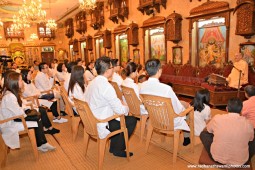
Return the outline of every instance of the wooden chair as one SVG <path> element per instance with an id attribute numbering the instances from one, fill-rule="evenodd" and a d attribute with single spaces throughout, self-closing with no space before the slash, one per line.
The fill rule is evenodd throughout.
<path id="1" fill-rule="evenodd" d="M 194 151 L 194 108 L 192 107 L 187 108 L 186 110 L 179 114 L 176 114 L 173 109 L 170 98 L 158 97 L 160 96 L 146 95 L 144 94 L 140 96 L 143 96 L 142 100 L 149 114 L 150 120 L 148 126 L 147 138 L 146 143 L 146 152 L 147 152 L 153 131 L 157 131 L 161 133 L 174 135 L 173 156 L 173 162 L 175 163 L 177 159 L 177 156 L 179 141 L 181 130 L 174 130 L 174 118 L 186 116 L 188 114 L 189 114 L 189 118 L 188 123 L 190 126 L 191 132 L 190 130 L 190 135 L 192 151 Z"/>
<path id="2" fill-rule="evenodd" d="M 44 94 L 54 94 L 53 89 L 49 89 L 51 90 L 41 91 L 42 96 Z M 58 99 L 54 98 L 57 100 L 57 110 L 59 114 L 60 112 L 60 99 Z"/>
<path id="3" fill-rule="evenodd" d="M 123 95 L 117 83 L 115 82 L 110 81 L 108 82 L 112 85 L 116 92 L 118 98 L 122 101 L 122 97 Z"/>
<path id="4" fill-rule="evenodd" d="M 21 119 L 24 127 L 24 130 L 19 132 L 19 135 L 22 135 L 27 134 L 31 143 L 33 150 L 34 155 L 37 161 L 38 159 L 38 153 L 36 141 L 34 129 L 28 129 L 26 123 L 26 122 L 23 116 L 21 115 L 17 116 L 15 116 L 7 119 L 1 120 L 0 119 L 0 124 L 2 124 L 18 118 Z M 3 140 L 2 137 L 1 132 L 0 134 L 0 140 L 1 148 L 3 148 L 3 158 L 1 162 L 1 168 L 5 167 L 7 159 L 7 155 L 9 151 L 9 148 L 5 145 Z"/>
<path id="5" fill-rule="evenodd" d="M 140 108 L 140 106 L 142 103 L 137 96 L 134 91 L 134 89 L 128 87 L 122 86 L 121 85 L 122 91 L 122 92 L 124 96 L 129 108 L 129 112 L 131 115 L 140 119 L 140 142 L 142 142 L 144 134 L 146 122 L 147 118 L 148 120 L 148 116 L 147 114 L 141 115 Z"/>
<path id="6" fill-rule="evenodd" d="M 71 124 L 72 138 L 74 142 L 77 136 L 79 125 L 79 124 L 81 120 L 82 119 L 78 116 L 80 115 L 74 115 L 72 107 L 73 107 L 69 100 L 68 95 L 64 87 L 65 86 L 60 86 L 60 92 L 63 99 L 65 103 L 67 113 L 71 118 L 72 123 Z"/>
<path id="7" fill-rule="evenodd" d="M 86 157 L 88 145 L 89 139 L 90 137 L 96 139 L 98 143 L 98 165 L 99 169 L 102 169 L 103 165 L 103 161 L 105 152 L 106 143 L 110 137 L 120 133 L 124 133 L 126 148 L 127 158 L 129 162 L 129 153 L 128 134 L 127 129 L 126 127 L 124 115 L 115 115 L 103 120 L 99 120 L 95 118 L 88 105 L 87 102 L 82 101 L 74 98 L 74 102 L 77 110 L 80 116 L 84 126 L 84 134 L 85 154 Z M 116 118 L 120 118 L 120 129 L 110 133 L 106 138 L 102 139 L 101 140 L 98 136 L 97 127 L 97 123 L 103 123 L 108 122 Z"/>

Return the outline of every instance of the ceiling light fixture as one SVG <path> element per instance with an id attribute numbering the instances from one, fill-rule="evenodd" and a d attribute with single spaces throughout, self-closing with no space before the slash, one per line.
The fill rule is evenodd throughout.
<path id="1" fill-rule="evenodd" d="M 79 0 L 80 7 L 81 9 L 87 11 L 85 12 L 90 13 L 96 6 L 96 0 Z"/>
<path id="2" fill-rule="evenodd" d="M 54 19 L 50 18 L 50 20 L 49 18 L 46 24 L 46 27 L 50 28 L 51 30 L 55 30 L 57 28 L 57 24 Z M 51 4 L 50 0 L 49 1 L 49 3 L 50 15 L 51 17 L 51 6 L 50 3 Z"/>
<path id="3" fill-rule="evenodd" d="M 25 0 L 24 1 L 24 2 L 21 9 L 19 11 L 19 17 L 22 19 L 26 19 L 28 22 L 33 23 L 38 23 L 45 22 L 46 18 L 46 11 L 41 9 L 43 8 L 42 7 L 41 0 L 31 0 L 29 4 L 25 2 L 27 1 Z"/>

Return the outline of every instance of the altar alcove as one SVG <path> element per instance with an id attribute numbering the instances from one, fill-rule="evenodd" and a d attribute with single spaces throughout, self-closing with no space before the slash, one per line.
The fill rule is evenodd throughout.
<path id="1" fill-rule="evenodd" d="M 229 45 L 229 36 L 230 18 L 230 14 L 233 9 L 229 8 L 229 3 L 223 1 L 219 2 L 215 1 L 207 1 L 199 6 L 194 8 L 190 12 L 190 16 L 186 18 L 189 19 L 189 59 L 190 63 L 194 66 L 199 66 L 203 67 L 209 64 L 213 65 L 217 67 L 223 67 L 224 63 L 228 61 Z"/>
<path id="2" fill-rule="evenodd" d="M 167 51 L 166 47 L 165 32 L 164 25 L 165 21 L 165 17 L 159 16 L 154 16 L 143 22 L 143 26 L 141 28 L 143 29 L 143 33 L 142 38 L 143 36 L 143 41 L 144 47 L 143 45 L 144 57 L 144 63 L 149 59 L 154 58 L 159 59 L 163 65 L 164 64 L 167 62 L 167 55 L 166 57 Z"/>
<path id="3" fill-rule="evenodd" d="M 120 24 L 115 28 L 113 32 L 114 36 L 115 54 L 115 58 L 119 59 L 120 64 L 122 65 L 122 64 L 127 62 L 130 56 L 129 57 L 129 52 L 128 37 L 126 31 L 128 26 Z"/>

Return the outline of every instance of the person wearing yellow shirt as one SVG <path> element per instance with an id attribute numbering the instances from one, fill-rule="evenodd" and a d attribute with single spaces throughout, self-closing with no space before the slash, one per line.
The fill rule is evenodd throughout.
<path id="1" fill-rule="evenodd" d="M 239 75 L 241 70 L 240 82 L 240 86 L 241 86 L 248 83 L 248 66 L 247 62 L 243 60 L 243 57 L 241 53 L 236 53 L 235 55 L 233 67 L 231 72 L 227 78 L 226 79 L 228 82 L 229 87 L 235 88 L 238 89 L 239 79 Z"/>

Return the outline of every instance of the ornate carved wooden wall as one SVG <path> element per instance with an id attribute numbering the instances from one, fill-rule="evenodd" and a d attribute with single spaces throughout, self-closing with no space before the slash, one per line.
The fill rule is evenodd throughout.
<path id="1" fill-rule="evenodd" d="M 94 30 L 98 30 L 98 29 L 102 28 L 102 25 L 103 27 L 105 21 L 104 20 L 104 2 L 97 2 L 97 7 L 92 11 L 91 16 L 91 22 L 90 26 L 94 28 Z"/>
<path id="2" fill-rule="evenodd" d="M 72 18 L 68 18 L 65 22 L 66 31 L 65 35 L 69 38 L 72 38 L 74 34 L 73 18 L 72 20 Z"/>
<path id="3" fill-rule="evenodd" d="M 248 39 L 252 37 L 251 36 L 255 35 L 255 7 L 254 0 L 237 0 L 237 8 L 236 6 L 237 14 L 236 30 L 235 34 L 243 36 Z"/>
<path id="4" fill-rule="evenodd" d="M 160 12 L 160 8 L 161 4 L 166 10 L 166 6 L 167 0 L 139 0 L 139 7 L 137 8 L 142 14 L 146 13 L 144 14 L 149 15 L 153 13 L 154 13 L 154 8 L 159 14 Z"/>
<path id="5" fill-rule="evenodd" d="M 208 1 L 190 10 L 190 16 L 186 18 L 189 19 L 189 61 L 191 61 L 192 53 L 192 34 L 193 24 L 194 22 L 198 22 L 200 20 L 206 20 L 211 19 L 215 17 L 221 17 L 225 19 L 226 33 L 226 46 L 225 57 L 225 61 L 228 61 L 229 45 L 229 38 L 230 18 L 230 12 L 234 9 L 229 8 L 229 4 L 228 2 L 220 1 Z M 197 48 L 195 56 L 198 58 L 198 52 L 199 50 Z M 196 61 L 196 65 L 198 65 L 198 61 Z"/>
<path id="6" fill-rule="evenodd" d="M 103 31 L 103 47 L 109 49 L 112 47 L 111 38 L 111 31 L 110 31 L 106 29 L 107 30 Z"/>
<path id="7" fill-rule="evenodd" d="M 175 12 L 171 14 L 166 18 L 165 27 L 166 40 L 169 41 L 174 41 L 172 42 L 177 43 L 182 40 L 182 16 L 174 11 Z"/>
<path id="8" fill-rule="evenodd" d="M 88 50 L 91 51 L 93 50 L 93 43 L 92 40 L 93 42 L 92 38 L 93 40 L 92 36 L 88 35 L 86 38 L 86 45 Z"/>
<path id="9" fill-rule="evenodd" d="M 41 39 L 46 40 L 44 39 L 49 40 L 56 38 L 55 37 L 55 31 L 50 29 L 51 28 L 47 28 L 45 23 L 39 23 L 41 24 L 37 24 L 37 34 L 39 39 L 43 38 Z"/>
<path id="10" fill-rule="evenodd" d="M 128 45 L 138 46 L 137 45 L 139 44 L 138 29 L 139 29 L 138 24 L 132 22 L 127 28 L 126 32 L 127 32 L 128 41 Z"/>
<path id="11" fill-rule="evenodd" d="M 12 26 L 13 22 L 8 21 L 10 22 L 4 22 L 4 32 L 6 40 L 9 39 L 11 39 L 12 42 L 12 39 L 19 39 L 17 40 L 23 39 L 24 41 L 24 30 L 14 31 L 16 30 L 11 29 L 11 24 Z"/>
<path id="12" fill-rule="evenodd" d="M 80 12 L 76 14 L 75 18 L 76 22 L 76 31 L 80 34 L 85 34 L 85 33 L 87 30 L 86 14 L 86 12 L 84 11 L 80 11 Z"/>
<path id="13" fill-rule="evenodd" d="M 73 42 L 73 51 L 75 52 L 79 52 L 79 44 L 77 39 L 74 39 Z"/>
<path id="14" fill-rule="evenodd" d="M 123 23 L 125 18 L 127 19 L 128 18 L 129 10 L 128 4 L 129 4 L 128 0 L 109 0 L 110 8 L 110 15 L 109 19 L 113 21 L 114 23 L 118 23 L 118 19 L 122 19 L 121 20 Z"/>

